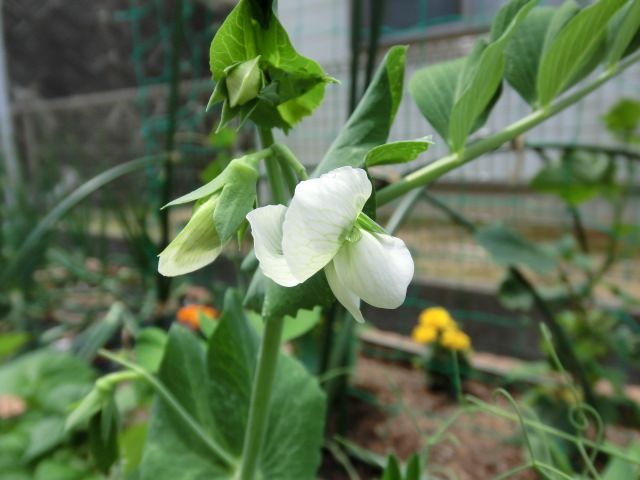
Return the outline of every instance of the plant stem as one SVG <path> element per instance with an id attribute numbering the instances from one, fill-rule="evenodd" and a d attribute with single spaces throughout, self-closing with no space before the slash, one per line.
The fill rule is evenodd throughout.
<path id="1" fill-rule="evenodd" d="M 476 158 L 497 148 L 552 116 L 572 105 L 633 64 L 640 59 L 640 53 L 636 53 L 620 64 L 617 69 L 610 69 L 604 72 L 591 82 L 573 93 L 558 100 L 545 108 L 536 110 L 530 114 L 508 126 L 503 130 L 495 134 L 467 145 L 462 152 L 449 154 L 409 174 L 401 180 L 386 187 L 377 192 L 377 205 L 383 205 L 390 202 L 415 188 L 431 182 L 448 172 L 471 161 Z"/>
<path id="2" fill-rule="evenodd" d="M 166 205 L 171 199 L 173 188 L 173 168 L 176 130 L 177 126 L 177 115 L 179 107 L 180 60 L 183 36 L 183 19 L 182 15 L 183 5 L 183 0 L 176 0 L 174 5 L 171 41 L 170 77 L 167 122 L 167 127 L 165 135 L 165 151 L 167 155 L 162 165 L 160 201 L 161 205 Z M 161 236 L 159 250 L 163 251 L 170 242 L 170 218 L 168 209 L 160 209 L 160 216 Z M 163 303 L 169 298 L 171 284 L 171 277 L 167 277 L 157 272 L 156 277 L 158 302 Z"/>
<path id="3" fill-rule="evenodd" d="M 248 422 L 245 433 L 242 458 L 238 478 L 240 480 L 254 480 L 263 445 L 266 432 L 273 382 L 276 370 L 284 321 L 283 317 L 265 319 L 265 328 L 260 350 L 252 391 Z"/>
<path id="4" fill-rule="evenodd" d="M 266 171 L 274 202 L 280 204 L 286 205 L 288 198 L 282 172 L 279 164 L 276 158 L 269 156 L 265 160 Z M 271 130 L 267 129 L 260 129 L 259 132 L 262 148 L 266 148 L 271 147 L 274 143 L 274 139 Z"/>
<path id="5" fill-rule="evenodd" d="M 245 432 L 241 463 L 237 478 L 241 480 L 254 480 L 263 445 L 267 427 L 272 388 L 277 366 L 284 321 L 283 317 L 264 318 L 265 327 L 262 339 L 256 371 L 254 375 L 247 427 Z M 267 175 L 274 199 L 277 203 L 286 204 L 288 199 L 277 159 L 271 156 L 266 158 Z M 270 129 L 259 129 L 262 148 L 271 147 L 274 143 L 273 135 Z"/>
<path id="6" fill-rule="evenodd" d="M 198 423 L 163 384 L 153 375 L 143 368 L 106 350 L 100 350 L 98 354 L 136 373 L 152 387 L 165 403 L 190 430 L 223 462 L 229 467 L 233 467 L 237 461 L 231 455 L 203 430 Z"/>

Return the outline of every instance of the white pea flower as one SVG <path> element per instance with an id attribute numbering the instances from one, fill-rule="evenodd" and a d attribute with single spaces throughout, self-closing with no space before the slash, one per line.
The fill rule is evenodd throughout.
<path id="1" fill-rule="evenodd" d="M 255 253 L 264 274 L 280 285 L 289 287 L 302 283 L 323 268 L 330 288 L 340 303 L 359 321 L 364 321 L 360 308 L 361 299 L 373 306 L 383 308 L 397 308 L 404 302 L 407 288 L 413 276 L 414 266 L 410 253 L 402 240 L 387 234 L 361 211 L 373 190 L 364 170 L 350 167 L 341 167 L 319 177 L 299 183 L 289 207 L 274 205 L 258 208 L 247 215 L 254 239 Z"/>

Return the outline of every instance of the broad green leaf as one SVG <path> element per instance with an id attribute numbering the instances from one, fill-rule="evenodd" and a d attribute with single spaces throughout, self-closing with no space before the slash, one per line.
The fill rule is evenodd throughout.
<path id="1" fill-rule="evenodd" d="M 505 60 L 504 53 L 505 46 L 519 23 L 523 20 L 534 5 L 535 1 L 512 0 L 503 7 L 497 15 L 497 22 L 491 36 L 497 37 L 477 54 L 469 56 L 465 70 L 459 82 L 454 103 L 449 121 L 450 144 L 453 151 L 461 151 L 468 136 L 472 132 L 477 120 L 490 103 L 502 81 Z"/>
<path id="2" fill-rule="evenodd" d="M 399 462 L 398 461 L 395 455 L 391 454 L 388 459 L 387 465 L 383 474 L 382 480 L 403 480 Z"/>
<path id="3" fill-rule="evenodd" d="M 203 429 L 234 457 L 240 458 L 246 425 L 252 384 L 259 347 L 259 338 L 247 321 L 242 309 L 240 295 L 235 291 L 229 291 L 225 298 L 225 308 L 218 327 L 210 339 L 207 352 L 194 334 L 176 324 L 170 332 L 166 353 L 158 377 L 181 404 L 194 418 Z M 282 353 L 279 357 L 273 388 L 264 448 L 259 464 L 257 478 L 313 480 L 320 461 L 320 450 L 323 438 L 325 398 L 317 383 L 296 360 Z M 154 402 L 147 441 L 139 471 L 141 480 L 171 480 L 228 479 L 233 478 L 237 466 L 227 467 L 188 430 L 159 399 Z"/>
<path id="4" fill-rule="evenodd" d="M 304 283 L 290 288 L 281 286 L 270 280 L 265 278 L 265 293 L 264 302 L 262 308 L 262 316 L 266 319 L 288 315 L 297 316 L 299 309 L 311 309 L 316 306 L 326 307 L 332 304 L 335 299 L 327 283 L 324 271 L 319 271 Z"/>
<path id="5" fill-rule="evenodd" d="M 640 468 L 637 463 L 634 464 L 613 455 L 601 475 L 601 480 L 617 480 L 637 478 L 640 476 Z M 640 462 L 640 444 L 636 441 L 630 445 L 625 453 L 628 456 L 634 458 L 636 462 Z"/>
<path id="6" fill-rule="evenodd" d="M 167 341 L 167 335 L 165 330 L 155 327 L 150 327 L 142 330 L 136 338 L 134 351 L 135 349 L 136 362 L 148 371 L 155 373 L 158 369 L 162 360 Z"/>
<path id="7" fill-rule="evenodd" d="M 610 23 L 608 39 L 607 66 L 614 66 L 625 54 L 635 35 L 637 35 L 640 28 L 640 1 L 632 0 L 624 8 L 620 9 Z"/>
<path id="8" fill-rule="evenodd" d="M 420 480 L 422 475 L 422 469 L 420 456 L 417 454 L 412 455 L 407 464 L 404 480 Z"/>
<path id="9" fill-rule="evenodd" d="M 554 194 L 566 202 L 574 206 L 592 199 L 597 195 L 615 193 L 616 187 L 614 180 L 614 165 L 607 157 L 579 151 L 575 151 L 565 155 L 558 161 L 554 161 L 543 167 L 531 181 L 530 186 L 535 190 L 542 193 Z"/>
<path id="10" fill-rule="evenodd" d="M 321 103 L 326 83 L 333 81 L 316 62 L 297 53 L 293 47 L 285 30 L 274 13 L 264 17 L 262 8 L 258 8 L 251 0 L 241 0 L 229 15 L 214 37 L 210 49 L 210 65 L 214 80 L 219 83 L 224 80 L 229 68 L 260 57 L 259 66 L 274 82 L 274 87 L 266 86 L 267 91 L 261 99 L 247 101 L 242 105 L 232 108 L 228 100 L 224 101 L 221 125 L 225 124 L 232 118 L 240 114 L 241 122 L 250 117 L 263 128 L 281 128 L 287 130 L 311 112 Z M 225 97 L 227 88 L 216 88 L 210 104 Z M 257 77 L 257 72 L 251 78 L 254 88 Z M 262 21 L 255 20 L 255 15 L 259 15 Z M 290 95 L 292 91 L 296 92 L 295 96 Z M 242 102 L 234 101 L 234 105 Z"/>
<path id="11" fill-rule="evenodd" d="M 619 101 L 604 115 L 603 120 L 608 130 L 625 142 L 629 142 L 636 143 L 640 141 L 640 101 L 630 98 L 624 98 Z"/>
<path id="12" fill-rule="evenodd" d="M 114 302 L 109 309 L 106 315 L 74 338 L 72 345 L 72 351 L 77 357 L 86 361 L 90 361 L 94 359 L 99 349 L 105 346 L 107 342 L 113 338 L 119 331 L 123 323 L 124 315 L 124 305 L 120 302 Z"/>
<path id="13" fill-rule="evenodd" d="M 499 11 L 492 29 L 492 41 L 488 44 L 484 39 L 477 42 L 471 53 L 463 58 L 428 66 L 417 71 L 411 79 L 409 85 L 409 90 L 419 109 L 432 126 L 449 145 L 452 150 L 458 151 L 462 148 L 468 136 L 484 124 L 491 109 L 499 97 L 505 61 L 504 50 L 515 29 L 525 18 L 534 5 L 535 1 L 511 0 Z"/>
<path id="14" fill-rule="evenodd" d="M 512 310 L 519 310 L 526 311 L 530 310 L 533 305 L 533 298 L 530 292 L 519 282 L 511 275 L 509 274 L 501 281 L 498 292 L 498 298 L 501 304 L 506 308 Z"/>
<path id="15" fill-rule="evenodd" d="M 551 101 L 575 81 L 579 73 L 587 66 L 602 44 L 609 20 L 624 3 L 624 0 L 600 0 L 594 4 L 584 8 L 569 20 L 549 43 L 543 52 L 537 76 L 537 91 L 539 102 L 544 106 L 548 105 Z"/>
<path id="16" fill-rule="evenodd" d="M 42 405 L 48 412 L 66 414 L 68 409 L 71 404 L 80 400 L 90 391 L 94 381 L 95 373 L 86 363 L 72 356 L 47 349 L 43 349 L 21 356 L 4 366 L 0 370 L 0 394 L 12 394 L 20 396 L 26 399 L 28 404 Z"/>
<path id="17" fill-rule="evenodd" d="M 429 137 L 425 137 L 418 140 L 397 141 L 375 147 L 368 152 L 366 156 L 365 163 L 366 167 L 389 164 L 405 163 L 416 159 L 422 153 L 428 150 L 429 146 L 433 143 Z"/>
<path id="18" fill-rule="evenodd" d="M 494 261 L 500 265 L 507 267 L 515 265 L 518 266 L 525 266 L 536 272 L 542 274 L 549 273 L 555 268 L 555 259 L 543 249 L 520 235 L 520 234 L 500 224 L 494 224 L 479 229 L 475 235 L 476 241 L 490 253 Z"/>
<path id="19" fill-rule="evenodd" d="M 89 442 L 92 455 L 95 464 L 103 473 L 108 474 L 111 467 L 118 458 L 119 451 L 118 447 L 119 413 L 112 397 L 105 405 L 89 422 Z"/>
<path id="20" fill-rule="evenodd" d="M 28 447 L 22 456 L 22 460 L 27 463 L 51 450 L 61 444 L 64 439 L 64 419 L 60 416 L 47 416 L 38 421 L 30 430 L 29 443 Z"/>
<path id="21" fill-rule="evenodd" d="M 144 447 L 147 436 L 148 424 L 145 422 L 130 426 L 123 431 L 119 438 L 120 456 L 125 466 L 125 474 L 130 474 L 137 468 L 141 460 Z"/>
<path id="22" fill-rule="evenodd" d="M 315 327 L 321 319 L 321 308 L 317 306 L 312 309 L 301 309 L 295 317 L 289 315 L 285 316 L 282 336 L 282 342 L 288 342 L 303 335 Z M 261 335 L 264 330 L 264 322 L 261 316 L 252 312 L 247 312 L 247 318 L 255 330 Z"/>
<path id="23" fill-rule="evenodd" d="M 246 216 L 253 209 L 256 198 L 256 183 L 258 179 L 258 173 L 254 168 L 242 166 L 234 169 L 233 180 L 228 182 L 222 190 L 220 199 L 214 211 L 213 218 L 216 229 L 220 238 L 225 240 L 231 238 L 240 227 Z"/>
<path id="24" fill-rule="evenodd" d="M 580 7 L 575 0 L 565 0 L 559 7 L 554 9 L 555 10 L 554 14 L 549 23 L 544 40 L 543 50 L 546 50 L 560 32 L 571 19 L 580 11 Z"/>
<path id="25" fill-rule="evenodd" d="M 325 156 L 312 175 L 315 177 L 339 167 L 344 166 L 363 167 L 367 152 L 373 148 L 386 142 L 401 99 L 403 84 L 406 50 L 406 46 L 395 46 L 389 50 L 357 107 L 333 143 Z"/>
<path id="26" fill-rule="evenodd" d="M 0 334 L 0 360 L 2 360 L 17 353 L 30 339 L 30 335 L 23 332 L 7 332 Z"/>
<path id="27" fill-rule="evenodd" d="M 434 64 L 421 69 L 414 73 L 409 82 L 409 92 L 421 112 L 440 136 L 448 143 L 450 138 L 449 131 L 449 122 L 455 99 L 456 86 L 465 66 L 466 58 L 461 58 L 453 60 Z"/>
<path id="28" fill-rule="evenodd" d="M 508 82 L 531 106 L 535 105 L 537 100 L 536 85 L 537 72 L 547 29 L 556 9 L 550 7 L 540 7 L 532 10 L 517 28 L 505 47 L 505 77 Z"/>

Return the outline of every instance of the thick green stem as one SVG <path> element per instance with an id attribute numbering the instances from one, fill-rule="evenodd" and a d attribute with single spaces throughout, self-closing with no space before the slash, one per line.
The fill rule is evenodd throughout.
<path id="1" fill-rule="evenodd" d="M 277 159 L 272 156 L 265 158 L 265 163 L 267 176 L 273 197 L 273 201 L 276 203 L 286 205 L 288 198 L 286 187 L 284 183 L 284 178 Z M 262 148 L 266 148 L 271 147 L 274 143 L 274 138 L 270 129 L 260 129 L 259 131 Z"/>
<path id="2" fill-rule="evenodd" d="M 284 319 L 282 317 L 265 319 L 265 329 L 260 350 L 257 368 L 254 379 L 247 427 L 245 434 L 242 457 L 238 480 L 254 480 L 259 461 L 266 432 L 273 382 L 276 370 L 281 341 Z"/>
<path id="3" fill-rule="evenodd" d="M 384 188 L 377 193 L 377 205 L 383 205 L 392 201 L 413 189 L 431 182 L 448 172 L 463 165 L 484 154 L 492 151 L 509 141 L 577 102 L 609 80 L 632 65 L 640 59 L 640 54 L 634 54 L 625 61 L 620 63 L 617 69 L 611 69 L 604 72 L 591 82 L 573 93 L 562 98 L 545 108 L 537 110 L 508 126 L 503 130 L 486 138 L 467 145 L 463 151 L 447 155 L 409 174 L 401 180 Z"/>

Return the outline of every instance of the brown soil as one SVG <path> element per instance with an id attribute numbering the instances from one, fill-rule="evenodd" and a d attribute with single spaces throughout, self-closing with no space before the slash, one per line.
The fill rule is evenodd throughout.
<path id="1" fill-rule="evenodd" d="M 459 480 L 488 480 L 526 462 L 526 454 L 523 448 L 518 424 L 483 412 L 462 413 L 437 443 L 429 447 L 436 433 L 461 408 L 448 393 L 429 391 L 423 370 L 360 356 L 353 382 L 358 394 L 348 406 L 348 417 L 347 439 L 359 446 L 383 456 L 393 452 L 405 461 L 415 452 L 428 452 L 428 472 L 438 479 L 455 478 Z M 326 480 L 341 480 L 350 478 L 328 452 L 320 476 Z M 464 386 L 465 392 L 492 404 L 493 387 L 469 380 Z M 637 439 L 639 434 L 613 427 L 607 436 L 616 443 L 626 444 L 632 434 Z M 379 472 L 352 460 L 361 480 L 379 478 Z M 531 471 L 526 471 L 508 478 L 518 480 L 539 478 Z M 498 405 L 509 411 L 513 411 L 505 400 L 496 400 Z"/>

